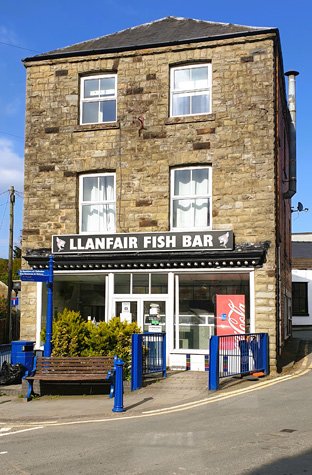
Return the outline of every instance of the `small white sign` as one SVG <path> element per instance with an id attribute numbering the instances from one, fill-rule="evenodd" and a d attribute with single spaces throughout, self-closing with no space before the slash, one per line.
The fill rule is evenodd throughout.
<path id="1" fill-rule="evenodd" d="M 148 328 L 148 332 L 155 333 L 161 333 L 162 331 L 162 326 L 160 325 L 149 325 Z"/>
<path id="2" fill-rule="evenodd" d="M 121 322 L 125 322 L 132 323 L 132 314 L 129 312 L 127 312 L 123 313 L 123 311 L 120 315 L 120 320 Z"/>
<path id="3" fill-rule="evenodd" d="M 130 313 L 130 302 L 122 302 L 122 313 Z"/>

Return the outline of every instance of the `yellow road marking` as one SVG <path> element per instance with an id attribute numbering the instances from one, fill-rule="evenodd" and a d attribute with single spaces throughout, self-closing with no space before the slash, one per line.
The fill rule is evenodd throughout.
<path id="1" fill-rule="evenodd" d="M 221 401 L 244 394 L 253 392 L 290 380 L 300 377 L 310 372 L 307 368 L 306 370 L 297 372 L 291 375 L 282 376 L 272 380 L 262 382 L 253 387 L 244 388 L 229 392 L 225 394 L 221 394 L 200 400 L 160 409 L 157 410 L 145 411 L 137 415 L 128 416 L 124 413 L 117 414 L 113 417 L 109 417 L 101 419 L 96 419 L 61 422 L 56 422 L 50 421 L 45 423 L 41 422 L 41 424 L 47 424 L 51 427 L 59 426 L 67 426 L 81 424 L 85 424 L 109 422 L 116 422 L 143 418 L 169 414 L 188 410 L 216 402 Z M 44 425 L 39 426 L 17 431 L 0 434 L 0 436 L 6 436 L 23 432 L 44 428 Z M 34 422 L 28 422 L 28 424 L 37 424 Z"/>

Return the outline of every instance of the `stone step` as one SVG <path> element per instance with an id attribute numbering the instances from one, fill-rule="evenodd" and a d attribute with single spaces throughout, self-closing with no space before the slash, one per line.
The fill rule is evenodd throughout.
<path id="1" fill-rule="evenodd" d="M 19 396 L 23 394 L 22 385 L 23 384 L 19 384 L 15 385 L 0 385 L 0 395 L 10 395 Z"/>
<path id="2" fill-rule="evenodd" d="M 186 389 L 195 391 L 202 390 L 206 389 L 208 385 L 208 372 L 182 371 L 184 372 L 169 372 L 166 378 L 157 377 L 153 375 L 144 377 L 143 387 L 155 383 L 159 389 L 165 389 L 172 388 L 184 390 Z"/>

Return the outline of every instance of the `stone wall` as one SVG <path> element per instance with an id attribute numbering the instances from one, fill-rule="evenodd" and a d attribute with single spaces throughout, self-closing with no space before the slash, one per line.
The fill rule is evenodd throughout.
<path id="1" fill-rule="evenodd" d="M 275 345 L 276 293 L 276 267 L 275 245 L 276 227 L 275 204 L 275 120 L 274 55 L 273 37 L 268 34 L 221 41 L 148 49 L 111 55 L 105 54 L 28 63 L 25 165 L 25 198 L 23 250 L 51 246 L 51 234 L 78 233 L 78 175 L 83 172 L 116 171 L 117 181 L 117 232 L 144 231 L 166 231 L 170 229 L 170 168 L 182 164 L 211 164 L 213 172 L 212 199 L 213 229 L 233 228 L 236 244 L 268 241 L 270 245 L 264 266 L 255 272 L 256 331 L 270 331 L 271 345 Z M 169 66 L 194 61 L 212 62 L 212 113 L 208 115 L 169 119 Z M 118 71 L 118 123 L 111 125 L 79 125 L 79 78 L 81 74 Z M 33 337 L 31 319 L 36 317 L 32 291 L 23 303 L 23 311 L 27 318 L 22 324 L 22 338 Z M 144 129 L 140 130 L 139 117 L 144 119 Z"/>

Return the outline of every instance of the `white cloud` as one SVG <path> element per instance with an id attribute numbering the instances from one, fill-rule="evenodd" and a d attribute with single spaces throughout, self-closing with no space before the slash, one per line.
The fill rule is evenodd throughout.
<path id="1" fill-rule="evenodd" d="M 13 116 L 20 112 L 21 100 L 19 97 L 15 97 L 13 100 L 5 105 L 4 108 L 3 112 L 7 115 L 9 116 Z"/>
<path id="2" fill-rule="evenodd" d="M 2 25 L 0 25 L 0 41 L 7 43 L 14 44 L 18 44 L 18 38 L 14 31 L 9 29 L 6 27 Z"/>
<path id="3" fill-rule="evenodd" d="M 12 184 L 17 191 L 23 191 L 23 157 L 19 156 L 17 152 L 14 151 L 14 146 L 13 141 L 5 138 L 0 138 L 0 193 L 9 189 Z"/>

